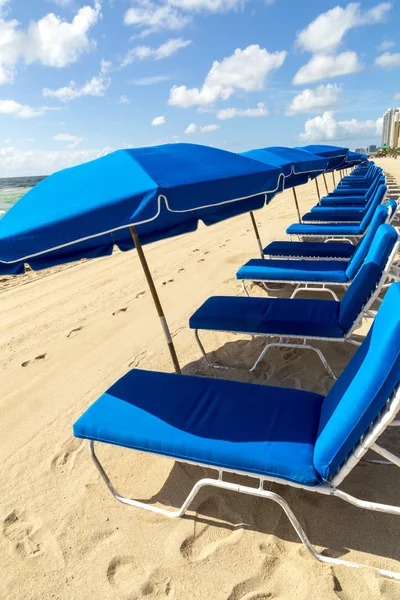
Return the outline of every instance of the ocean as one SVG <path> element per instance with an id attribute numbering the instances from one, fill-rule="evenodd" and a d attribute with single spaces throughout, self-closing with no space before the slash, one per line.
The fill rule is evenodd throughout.
<path id="1" fill-rule="evenodd" d="M 29 190 L 46 177 L 42 176 L 37 176 L 35 177 L 24 177 L 0 178 L 0 218 Z"/>

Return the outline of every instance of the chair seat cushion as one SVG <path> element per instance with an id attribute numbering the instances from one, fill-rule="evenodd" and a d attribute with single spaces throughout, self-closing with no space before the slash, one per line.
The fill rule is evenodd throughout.
<path id="1" fill-rule="evenodd" d="M 346 259 L 350 259 L 355 252 L 355 246 L 349 243 L 331 242 L 324 243 L 322 242 L 307 242 L 275 241 L 266 246 L 263 251 L 265 255 L 281 257 L 296 257 Z"/>
<path id="2" fill-rule="evenodd" d="M 329 282 L 348 283 L 346 275 L 347 262 L 335 260 L 323 261 L 312 260 L 304 261 L 296 261 L 284 259 L 272 259 L 268 260 L 260 259 L 251 259 L 236 272 L 236 279 L 251 280 L 264 280 L 269 281 L 273 280 L 292 281 L 323 282 Z"/>
<path id="3" fill-rule="evenodd" d="M 274 476 L 298 483 L 312 486 L 321 482 L 313 466 L 313 455 L 323 396 L 310 392 L 207 378 L 137 370 L 131 370 L 87 409 L 74 425 L 74 433 L 76 437 L 108 443 L 198 463 L 260 475 Z"/>
<path id="4" fill-rule="evenodd" d="M 342 206 L 353 205 L 358 206 L 365 207 L 366 203 L 365 197 L 360 197 L 348 195 L 349 196 L 345 196 L 327 197 L 321 198 L 320 204 L 315 206 L 323 206 L 327 207 Z"/>
<path id="5" fill-rule="evenodd" d="M 346 211 L 336 211 L 332 210 L 319 212 L 311 210 L 313 211 L 306 213 L 302 216 L 302 222 L 341 222 L 339 223 L 345 222 L 360 223 L 365 215 L 365 211 L 358 211 L 354 212 Z"/>
<path id="6" fill-rule="evenodd" d="M 192 329 L 223 331 L 231 331 L 240 333 L 281 335 L 290 336 L 328 337 L 339 338 L 343 337 L 345 330 L 339 325 L 339 315 L 340 303 L 334 300 L 271 298 L 258 298 L 215 296 L 207 299 L 204 303 L 190 318 L 189 325 Z"/>
<path id="7" fill-rule="evenodd" d="M 296 223 L 288 227 L 285 233 L 301 235 L 329 236 L 333 235 L 340 236 L 360 236 L 363 232 L 359 225 L 345 224 L 302 224 Z"/>

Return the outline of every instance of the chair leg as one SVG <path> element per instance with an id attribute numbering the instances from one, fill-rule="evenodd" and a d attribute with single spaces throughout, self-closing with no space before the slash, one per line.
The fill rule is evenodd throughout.
<path id="1" fill-rule="evenodd" d="M 331 377 L 335 380 L 337 379 L 321 350 L 315 347 L 308 344 L 304 340 L 304 343 L 300 344 L 287 343 L 280 341 L 278 342 L 272 342 L 266 345 L 257 360 L 253 366 L 250 371 L 255 371 L 261 361 L 265 356 L 269 349 L 273 347 L 282 347 L 304 349 L 309 349 L 315 352 L 319 357 L 322 363 Z"/>
<path id="2" fill-rule="evenodd" d="M 231 370 L 235 370 L 234 367 L 230 367 L 222 365 L 219 365 L 210 361 L 210 360 L 206 353 L 203 345 L 200 339 L 199 334 L 197 328 L 194 333 L 195 334 L 195 338 L 203 356 L 207 364 L 210 368 L 219 369 Z"/>
<path id="3" fill-rule="evenodd" d="M 339 301 L 339 299 L 334 291 L 329 288 L 325 287 L 324 285 L 321 287 L 308 287 L 308 283 L 304 286 L 303 286 L 299 284 L 298 285 L 292 294 L 290 298 L 292 299 L 296 297 L 296 295 L 300 292 L 310 292 L 318 291 L 323 292 L 330 293 L 336 301 Z"/>
<path id="4" fill-rule="evenodd" d="M 199 491 L 204 487 L 209 486 L 268 499 L 276 503 L 281 507 L 297 534 L 300 540 L 313 558 L 326 564 L 347 566 L 353 568 L 367 568 L 388 578 L 400 581 L 400 573 L 348 561 L 324 555 L 314 548 L 297 518 L 284 498 L 274 492 L 264 489 L 264 480 L 260 478 L 260 484 L 258 488 L 231 483 L 223 480 L 223 469 L 218 469 L 219 479 L 205 478 L 197 481 L 180 508 L 176 511 L 164 509 L 136 500 L 125 497 L 118 493 L 114 487 L 95 453 L 93 440 L 89 444 L 90 453 L 95 465 L 111 494 L 122 503 L 156 513 L 171 518 L 180 518 L 187 510 Z M 350 502 L 356 498 L 339 496 Z M 340 491 L 335 489 L 334 494 Z"/>

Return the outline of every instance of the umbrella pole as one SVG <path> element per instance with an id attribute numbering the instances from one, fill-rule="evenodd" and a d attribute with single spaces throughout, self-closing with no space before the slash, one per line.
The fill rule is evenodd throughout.
<path id="1" fill-rule="evenodd" d="M 321 198 L 318 184 L 317 177 L 315 179 L 316 187 L 319 201 L 319 205 L 320 203 Z"/>
<path id="2" fill-rule="evenodd" d="M 181 370 L 175 349 L 171 335 L 163 310 L 150 270 L 148 266 L 146 258 L 135 227 L 131 225 L 130 230 L 141 264 L 143 270 L 155 305 L 168 346 L 174 368 L 176 373 L 181 375 Z"/>
<path id="3" fill-rule="evenodd" d="M 326 180 L 325 173 L 323 173 L 323 177 L 326 190 L 326 193 L 329 194 L 329 192 Z"/>
<path id="4" fill-rule="evenodd" d="M 294 199 L 297 211 L 299 223 L 302 223 L 299 207 L 295 187 L 292 188 L 293 191 Z"/>
<path id="5" fill-rule="evenodd" d="M 266 258 L 264 256 L 263 249 L 258 229 L 255 219 L 253 211 L 250 211 L 250 215 L 255 234 L 257 241 L 261 257 L 262 259 Z"/>

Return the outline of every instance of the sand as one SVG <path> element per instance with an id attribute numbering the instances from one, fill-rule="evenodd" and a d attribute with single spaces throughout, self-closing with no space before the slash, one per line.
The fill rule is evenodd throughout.
<path id="1" fill-rule="evenodd" d="M 0 358 L 1 362 L 0 477 L 1 557 L 0 599 L 55 599 L 65 600 L 120 599 L 219 600 L 400 598 L 400 584 L 375 575 L 372 571 L 325 566 L 310 558 L 279 508 L 266 500 L 207 489 L 200 493 L 186 517 L 175 521 L 122 505 L 112 498 L 91 462 L 86 443 L 72 437 L 72 424 L 108 386 L 132 367 L 171 371 L 171 363 L 136 254 L 115 252 L 114 256 L 0 281 Z M 272 350 L 255 374 L 244 371 L 218 372 L 208 370 L 187 326 L 190 314 L 210 295 L 234 295 L 243 293 L 235 278 L 236 268 L 258 253 L 248 214 L 210 228 L 200 227 L 196 233 L 147 246 L 146 254 L 165 309 L 184 372 L 325 392 L 333 385 L 314 353 Z M 364 512 L 338 500 L 284 486 L 270 485 L 289 502 L 317 548 L 332 548 L 334 555 L 399 571 L 399 525 L 393 516 Z M 98 452 L 118 488 L 127 495 L 168 506 L 178 507 L 197 479 L 207 474 L 207 469 L 179 464 L 163 458 L 103 445 Z M 364 499 L 398 504 L 400 485 L 398 474 L 393 468 L 362 463 L 346 480 L 342 488 Z M 250 365 L 260 350 L 260 342 L 222 334 L 209 334 L 203 338 L 212 357 L 236 365 Z M 285 228 L 297 219 L 290 190 L 256 215 L 263 241 L 285 238 Z M 340 373 L 353 353 L 354 348 L 321 344 L 336 372 Z M 302 213 L 316 202 L 315 182 L 297 190 Z M 380 164 L 400 182 L 400 160 L 384 159 Z M 392 450 L 400 444 L 393 429 L 384 442 Z M 276 293 L 288 295 L 288 287 Z M 367 324 L 359 332 L 365 335 Z"/>

